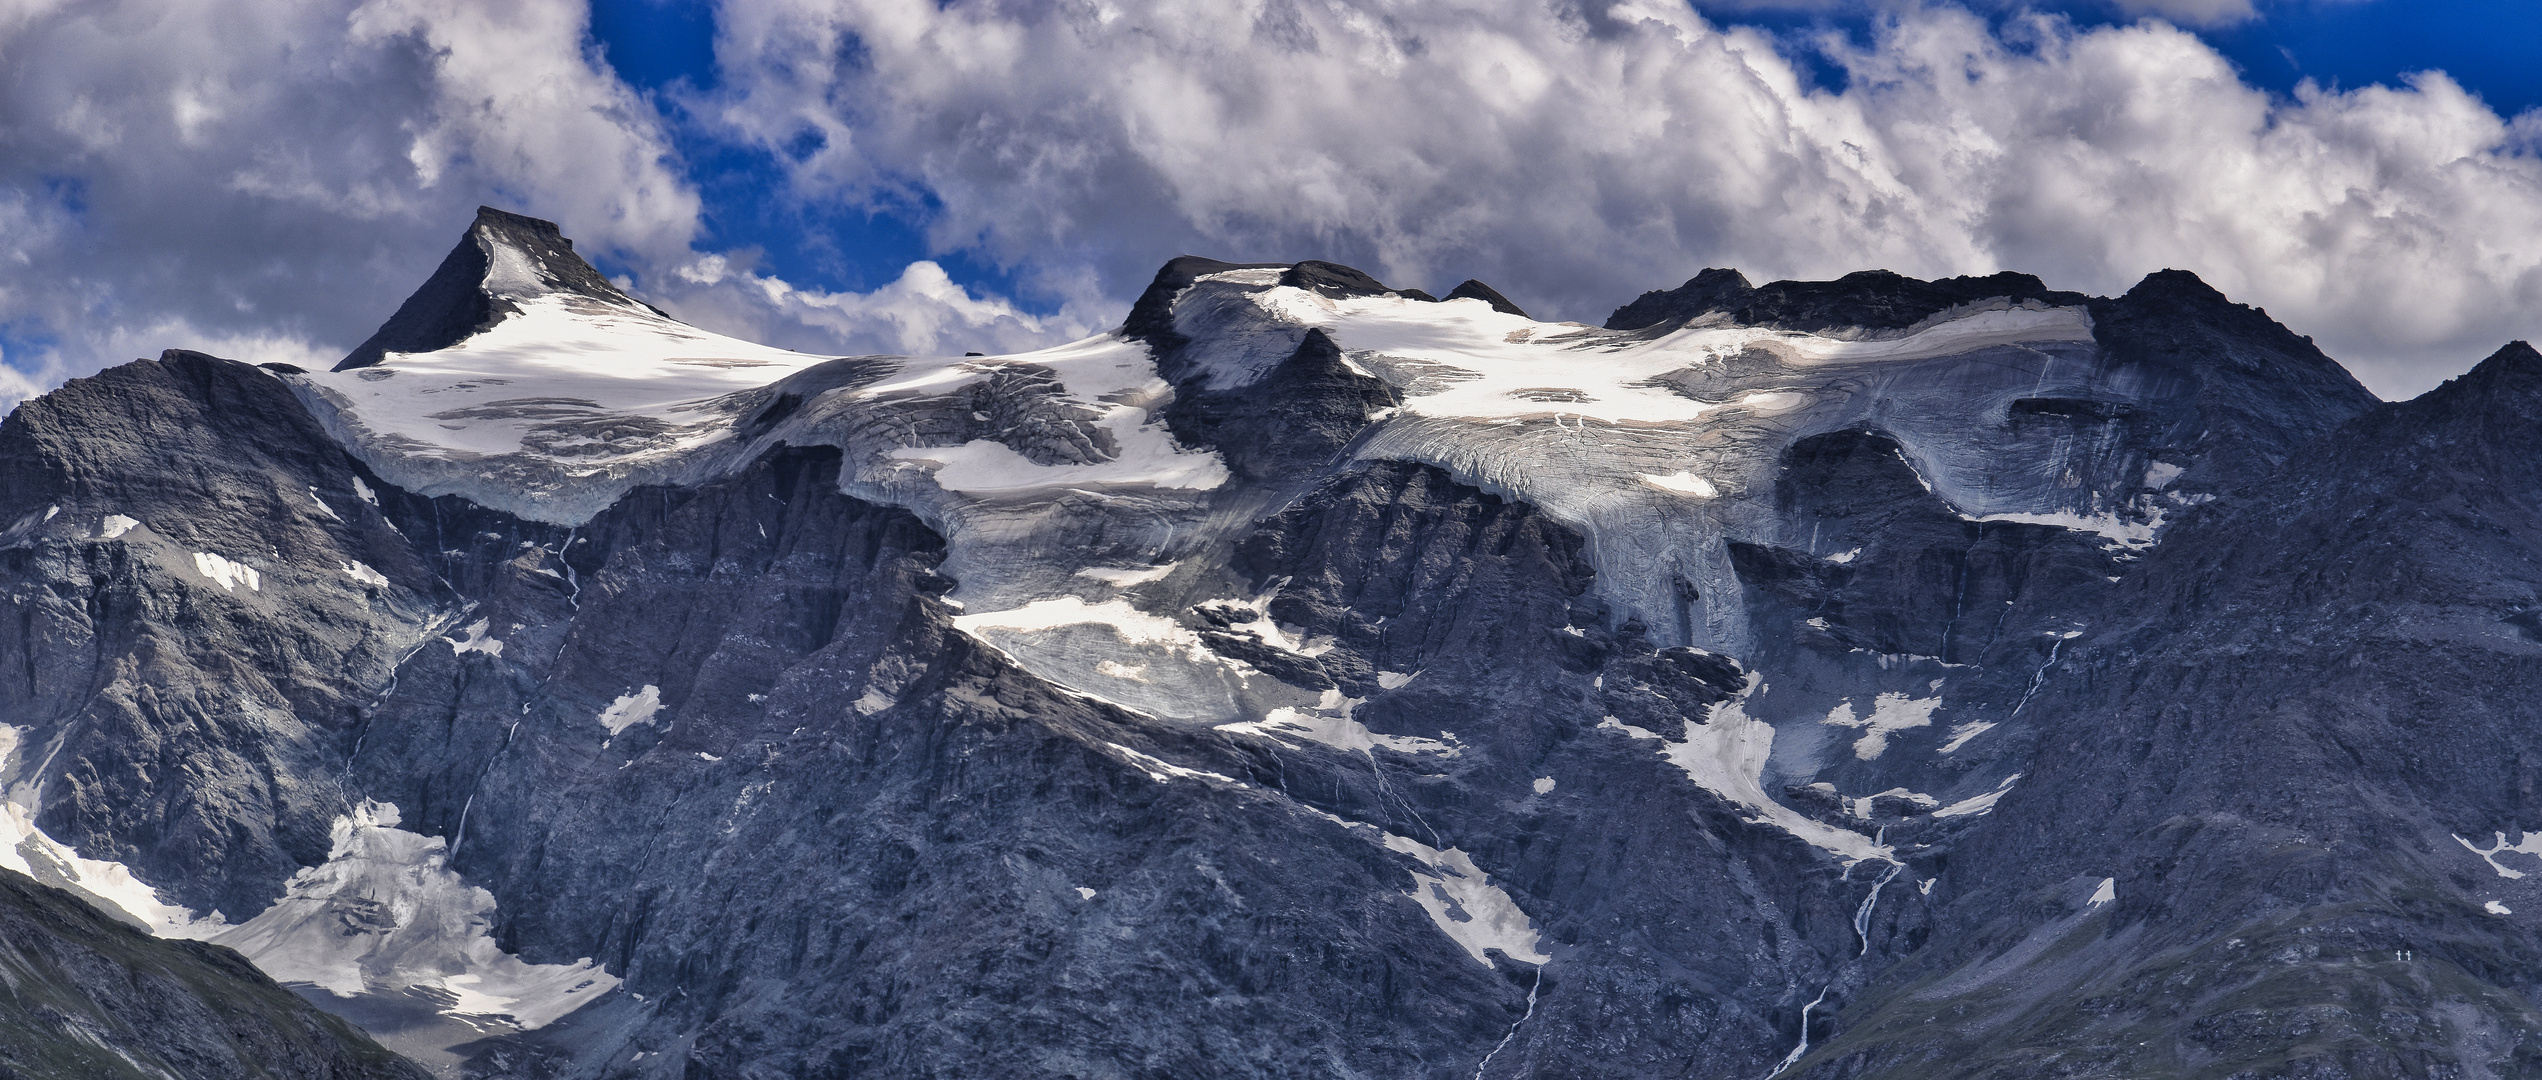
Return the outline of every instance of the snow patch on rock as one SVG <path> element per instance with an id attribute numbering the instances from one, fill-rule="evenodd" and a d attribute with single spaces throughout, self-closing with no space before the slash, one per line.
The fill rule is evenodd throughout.
<path id="1" fill-rule="evenodd" d="M 288 883 L 284 897 L 250 921 L 208 937 L 211 942 L 237 949 L 278 982 L 313 984 L 341 997 L 421 988 L 449 996 L 445 1014 L 503 1019 L 522 1029 L 536 1029 L 601 997 L 620 981 L 587 958 L 572 964 L 533 965 L 501 951 L 490 934 L 496 901 L 485 889 L 469 886 L 447 866 L 446 841 L 397 828 L 402 819 L 394 804 L 365 802 L 334 822 L 328 862 L 299 871 Z"/>
<path id="2" fill-rule="evenodd" d="M 1406 753 L 1458 757 L 1462 749 L 1443 731 L 1441 739 L 1375 733 L 1349 715 L 1363 700 L 1343 697 L 1338 690 L 1326 690 L 1315 708 L 1283 707 L 1269 711 L 1262 720 L 1217 725 L 1217 730 L 1260 737 L 1293 746 L 1301 742 L 1313 742 L 1337 749 L 1365 754 L 1379 747 Z"/>
<path id="3" fill-rule="evenodd" d="M 1667 475 L 1641 474 L 1639 479 L 1657 488 L 1697 498 L 1708 499 L 1716 497 L 1719 493 L 1711 482 L 1688 471 L 1680 471 Z"/>
<path id="4" fill-rule="evenodd" d="M 2130 520 L 2115 513 L 2085 514 L 2069 511 L 2021 513 L 1995 513 L 1976 516 L 1962 515 L 1969 521 L 2026 523 L 2048 525 L 2099 535 L 2114 544 L 2137 547 L 2153 544 L 2162 524 L 2162 515 L 2159 507 L 2148 506 L 2145 510 L 2146 520 Z"/>
<path id="5" fill-rule="evenodd" d="M 1857 718 L 1851 700 L 1839 702 L 1822 721 L 1827 724 L 1864 730 L 1854 745 L 1855 756 L 1861 760 L 1875 760 L 1886 750 L 1890 735 L 1899 731 L 1929 726 L 1931 713 L 1942 703 L 1939 697 L 1920 699 L 1911 698 L 1902 693 L 1889 692 L 1876 695 L 1871 714 Z"/>
<path id="6" fill-rule="evenodd" d="M 1541 937 L 1532 919 L 1460 849 L 1453 847 L 1443 850 L 1320 810 L 1310 810 L 1358 835 L 1374 834 L 1385 848 L 1414 858 L 1414 887 L 1404 894 L 1421 906 L 1438 928 L 1481 964 L 1497 968 L 1488 952 L 1496 950 L 1509 959 L 1540 966 L 1552 958 L 1541 950 Z"/>
<path id="7" fill-rule="evenodd" d="M 1385 847 L 1420 859 L 1426 873 L 1418 870 L 1414 890 L 1408 893 L 1446 934 L 1480 962 L 1496 968 L 1487 951 L 1496 949 L 1509 959 L 1540 966 L 1552 958 L 1540 950 L 1541 939 L 1532 920 L 1458 848 L 1438 849 L 1389 833 L 1384 836 Z"/>
<path id="8" fill-rule="evenodd" d="M 1982 815 L 1991 812 L 1999 800 L 2007 793 L 2022 774 L 2016 773 L 2007 777 L 1992 791 L 1957 802 L 1935 811 L 1933 817 L 1940 818 Z"/>
<path id="9" fill-rule="evenodd" d="M 1106 742 L 1106 746 L 1128 759 L 1131 764 L 1145 772 L 1156 782 L 1165 783 L 1177 778 L 1213 780 L 1241 787 L 1245 785 L 1223 774 L 1179 766 L 1119 744 Z"/>
<path id="10" fill-rule="evenodd" d="M 453 648 L 454 654 L 481 653 L 500 658 L 505 643 L 489 635 L 490 619 L 481 619 L 463 629 L 461 638 L 445 637 L 441 639 Z M 386 581 L 383 577 L 378 583 L 385 585 Z"/>
<path id="11" fill-rule="evenodd" d="M 219 585 L 226 591 L 233 591 L 237 585 L 244 584 L 253 591 L 261 591 L 261 576 L 257 569 L 213 553 L 197 552 L 193 554 L 193 565 L 201 575 Z"/>
<path id="12" fill-rule="evenodd" d="M 639 724 L 652 724 L 663 705 L 658 686 L 647 684 L 636 691 L 620 696 L 596 717 L 612 738 L 629 727 Z"/>
<path id="13" fill-rule="evenodd" d="M 1078 597 L 1068 596 L 1040 600 L 1008 610 L 957 615 L 951 621 L 957 629 L 978 638 L 985 629 L 1037 634 L 1065 626 L 1095 624 L 1108 627 L 1126 643 L 1162 645 L 1190 653 L 1196 661 L 1208 655 L 1196 633 L 1172 620 L 1143 611 L 1120 599 L 1091 604 Z"/>
<path id="14" fill-rule="evenodd" d="M 1885 798 L 1901 799 L 1926 810 L 1939 806 L 1939 799 L 1904 787 L 1894 787 L 1872 795 L 1852 798 L 1840 797 L 1840 801 L 1850 815 L 1862 819 L 1868 820 L 1874 817 L 1874 808 L 1876 801 Z M 1832 785 L 1827 785 L 1828 790 L 1833 790 Z"/>
<path id="15" fill-rule="evenodd" d="M 1171 574 L 1180 563 L 1169 562 L 1162 565 L 1140 568 L 1088 567 L 1075 570 L 1075 576 L 1090 578 L 1115 587 L 1126 587 L 1158 581 Z"/>
<path id="16" fill-rule="evenodd" d="M 2510 867 L 2499 862 L 2499 855 L 2517 853 L 2542 859 L 2542 833 L 2520 833 L 2519 842 L 2508 845 L 2505 832 L 2497 832 L 2491 846 L 2484 850 L 2458 835 L 2452 836 L 2458 843 L 2483 859 L 2501 878 L 2518 879 L 2527 876 L 2525 872 Z"/>
<path id="17" fill-rule="evenodd" d="M 1766 686 L 1760 673 L 1749 673 L 1747 684 L 1736 698 L 1715 704 L 1703 723 L 1688 723 L 1684 740 L 1670 743 L 1658 734 L 1606 716 L 1597 727 L 1621 731 L 1634 739 L 1660 741 L 1659 754 L 1686 773 L 1698 786 L 1747 811 L 1749 822 L 1777 827 L 1838 857 L 1846 867 L 1871 859 L 1895 862 L 1893 849 L 1855 831 L 1824 824 L 1767 796 L 1761 779 L 1776 736 L 1772 724 L 1746 715 L 1745 704 Z"/>
<path id="18" fill-rule="evenodd" d="M 1947 754 L 1953 753 L 1965 746 L 1968 742 L 1997 726 L 1997 723 L 1988 721 L 1973 721 L 1954 725 L 1951 729 L 1948 740 L 1940 747 L 1940 753 Z"/>

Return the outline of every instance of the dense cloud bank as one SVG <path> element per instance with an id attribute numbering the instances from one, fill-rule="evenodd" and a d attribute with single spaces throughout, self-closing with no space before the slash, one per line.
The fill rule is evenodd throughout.
<path id="1" fill-rule="evenodd" d="M 696 258 L 701 199 L 673 152 L 658 105 L 620 82 L 588 40 L 587 6 L 558 0 L 314 0 L 250 3 L 0 0 L 0 315 L 0 407 L 58 380 L 174 345 L 260 360 L 330 363 L 367 334 L 431 268 L 484 201 L 561 220 L 591 252 L 687 287 L 662 290 L 674 304 L 710 281 L 724 287 L 695 298 L 706 321 L 782 323 L 770 336 L 847 352 L 932 347 L 923 328 L 971 320 L 1016 338 L 1010 306 L 950 290 L 930 265 L 878 293 L 840 299 L 722 272 Z M 1038 320 L 1020 319 L 1034 342 L 1049 335 Z"/>
<path id="2" fill-rule="evenodd" d="M 2113 293 L 2152 269 L 2181 266 L 2310 334 L 2387 396 L 2421 391 L 2509 338 L 2542 332 L 2542 113 L 2503 119 L 2446 78 L 2272 99 L 2190 33 L 2156 22 L 2079 32 L 2052 17 L 1989 24 L 1956 8 L 1902 10 L 1867 45 L 1822 44 L 1847 77 L 1841 93 L 1810 88 L 1769 38 L 1663 3 L 933 3 L 926 0 L 753 0 L 719 12 L 721 86 L 666 104 L 625 87 L 590 42 L 581 4 L 378 1 L 197 5 L 19 2 L 0 8 L 0 261 L 0 344 L 28 378 L 0 384 L 0 397 L 169 344 L 285 359 L 340 351 L 389 311 L 479 201 L 555 218 L 675 314 L 780 345 L 842 352 L 1022 347 L 1109 325 L 1160 260 L 1184 250 L 1245 259 L 1333 258 L 1432 291 L 1480 276 L 1536 311 L 1592 321 L 1635 293 L 1726 264 L 1760 279 L 1884 267 L 1922 276 L 2021 268 L 2064 288 Z M 703 250 L 699 186 L 672 148 L 671 123 L 772 156 L 782 197 L 839 212 L 925 204 L 931 244 L 1009 266 L 1052 316 L 967 291 L 926 262 L 872 293 L 830 293 L 751 272 L 749 253 Z M 2172 4 L 2184 21 L 2242 18 L 2246 5 Z"/>

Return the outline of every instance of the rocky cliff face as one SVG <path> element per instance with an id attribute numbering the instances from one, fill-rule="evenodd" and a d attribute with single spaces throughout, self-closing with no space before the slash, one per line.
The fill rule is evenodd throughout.
<path id="1" fill-rule="evenodd" d="M 1960 844 L 1942 917 L 1955 939 L 1885 977 L 1896 991 L 1826 1052 L 1831 1076 L 1920 1076 L 1938 1054 L 1970 1064 L 1973 1075 L 2207 1076 L 2224 1064 L 2280 1058 L 2289 1074 L 2327 1076 L 2526 1076 L 2542 1068 L 2534 933 L 2534 857 L 2517 821 L 2531 820 L 2533 719 L 2542 655 L 2524 621 L 2541 578 L 2542 494 L 2531 465 L 2542 446 L 2542 357 L 2518 342 L 2425 397 L 2368 411 L 2236 498 L 2199 508 L 2122 588 L 2114 618 L 2081 641 L 2033 708 L 2088 718 L 2046 735 L 2035 765 L 1995 811 L 2000 823 Z M 2030 999 L 1975 1026 L 1927 1023 L 2011 995 Z M 2113 900 L 2094 904 L 2083 894 L 2096 881 Z M 2089 1072 L 2058 1061 L 2098 1058 Z"/>
<path id="2" fill-rule="evenodd" d="M 550 227 L 490 211 L 381 337 L 327 374 L 172 354 L 67 385 L 0 425 L 0 566 L 18 618 L 0 623 L 17 858 L 168 935 L 219 940 L 443 1072 L 533 1076 L 1787 1076 L 2028 1075 L 2516 1075 L 2532 1024 L 2521 755 L 2537 626 L 2534 354 L 2513 349 L 2421 402 L 2380 406 L 2306 340 L 2174 271 L 2109 300 L 2056 292 L 2021 274 L 1925 283 L 1882 273 L 1757 287 L 1726 271 L 1635 301 L 1602 328 L 1536 321 L 1480 282 L 1438 301 L 1333 264 L 1169 263 L 1119 333 L 1017 357 L 827 357 L 789 354 L 683 327 L 598 280 Z"/>

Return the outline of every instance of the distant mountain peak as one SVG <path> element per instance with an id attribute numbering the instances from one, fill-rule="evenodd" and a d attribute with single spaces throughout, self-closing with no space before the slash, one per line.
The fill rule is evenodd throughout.
<path id="1" fill-rule="evenodd" d="M 2509 389 L 2529 393 L 2542 389 L 2542 352 L 2524 340 L 2514 340 L 2502 347 L 2463 376 L 2464 380 L 2477 381 L 2492 389 Z"/>
<path id="2" fill-rule="evenodd" d="M 1476 279 L 1467 279 L 1448 293 L 1447 299 L 1475 299 L 1484 301 L 1496 310 L 1506 314 L 1527 317 L 1526 312 L 1492 287 Z"/>
<path id="3" fill-rule="evenodd" d="M 1715 312 L 1726 313 L 1734 324 L 1843 336 L 1855 333 L 1881 335 L 1904 331 L 1928 318 L 1965 304 L 1998 298 L 2063 306 L 2084 304 L 2087 296 L 2048 289 L 2037 276 L 2009 271 L 1928 281 L 1878 269 L 1853 272 L 1831 281 L 1780 280 L 1754 288 L 1735 270 L 1708 269 L 1674 290 L 1653 291 L 1618 309 L 1607 321 L 1607 329 L 1634 330 L 1666 324 L 1682 324 Z"/>
<path id="4" fill-rule="evenodd" d="M 1633 330 L 1672 320 L 1688 319 L 1733 305 L 1755 291 L 1754 287 L 1737 269 L 1707 268 L 1675 289 L 1647 291 L 1635 300 L 1618 308 L 1605 323 L 1606 329 Z"/>
<path id="5" fill-rule="evenodd" d="M 613 306 L 662 314 L 625 294 L 583 259 L 554 222 L 481 205 L 474 223 L 433 273 L 376 332 L 335 366 L 340 371 L 377 365 L 388 352 L 415 353 L 446 348 L 487 329 L 519 310 L 517 302 L 539 296 L 571 293 Z"/>
<path id="6" fill-rule="evenodd" d="M 2406 404 L 2432 418 L 2495 415 L 2523 423 L 2542 400 L 2542 353 L 2524 340 L 2508 342 L 2470 370 Z"/>

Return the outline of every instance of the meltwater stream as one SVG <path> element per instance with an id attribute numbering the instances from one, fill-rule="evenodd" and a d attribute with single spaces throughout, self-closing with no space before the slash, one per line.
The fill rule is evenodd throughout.
<path id="1" fill-rule="evenodd" d="M 1888 870 L 1879 878 L 1857 910 L 1853 925 L 1861 942 L 1855 960 L 1867 955 L 1869 944 L 1867 933 L 1879 894 L 1904 868 L 1902 863 L 1892 861 Z M 1766 1075 L 1765 1080 L 1775 1080 L 1805 1056 L 1810 1048 L 1809 1019 L 1812 1012 L 1822 1003 L 1836 980 L 1832 975 L 1830 981 L 1802 1011 L 1800 1019 L 1800 1033 L 1797 1045 Z"/>
<path id="2" fill-rule="evenodd" d="M 1538 993 L 1541 988 L 1543 966 L 1539 965 L 1527 999 L 1525 1013 L 1511 1025 L 1501 1041 L 1479 1062 L 1473 1080 L 1483 1080 L 1490 1061 L 1513 1041 L 1519 1030 L 1531 1016 L 1537 1004 Z"/>
<path id="3" fill-rule="evenodd" d="M 2043 684 L 2048 670 L 2054 665 L 2065 638 L 2061 637 L 2052 642 L 2051 649 L 2045 660 L 2035 672 L 2013 709 L 2007 716 L 2007 720 L 2016 719 L 2029 700 L 2033 697 Z"/>

